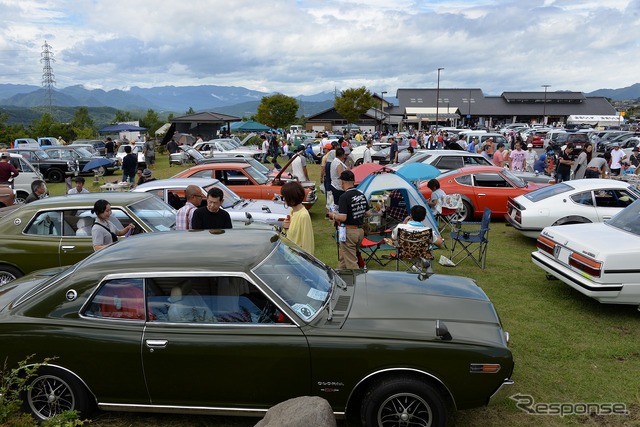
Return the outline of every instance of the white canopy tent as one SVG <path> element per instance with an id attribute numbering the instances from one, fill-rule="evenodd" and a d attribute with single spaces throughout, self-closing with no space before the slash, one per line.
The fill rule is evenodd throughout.
<path id="1" fill-rule="evenodd" d="M 618 126 L 624 123 L 624 117 L 617 115 L 570 115 L 567 120 L 567 124 L 585 124 L 594 126 Z"/>

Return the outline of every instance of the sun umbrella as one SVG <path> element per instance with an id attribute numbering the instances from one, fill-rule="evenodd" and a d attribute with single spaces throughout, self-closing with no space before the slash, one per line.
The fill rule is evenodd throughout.
<path id="1" fill-rule="evenodd" d="M 94 169 L 102 167 L 111 166 L 114 162 L 110 159 L 102 157 L 101 157 L 90 160 L 84 167 L 83 166 L 82 172 L 88 172 Z"/>
<path id="2" fill-rule="evenodd" d="M 402 166 L 396 170 L 397 174 L 403 177 L 408 181 L 412 182 L 426 180 L 434 178 L 440 175 L 440 171 L 435 166 L 428 164 L 419 162 L 415 162 Z"/>

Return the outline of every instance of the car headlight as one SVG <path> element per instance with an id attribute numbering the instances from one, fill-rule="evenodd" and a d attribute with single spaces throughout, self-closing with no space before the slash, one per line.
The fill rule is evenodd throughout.
<path id="1" fill-rule="evenodd" d="M 74 162 L 72 161 L 67 161 L 67 167 L 70 171 L 74 171 L 76 170 L 76 166 Z"/>

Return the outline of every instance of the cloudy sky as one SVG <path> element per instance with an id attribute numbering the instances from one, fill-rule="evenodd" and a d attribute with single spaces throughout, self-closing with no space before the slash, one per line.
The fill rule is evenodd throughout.
<path id="1" fill-rule="evenodd" d="M 549 91 L 566 90 L 589 92 L 601 88 L 621 88 L 640 81 L 640 0 L 235 0 L 0 0 L 0 83 L 41 85 L 43 69 L 41 54 L 44 41 L 51 45 L 55 60 L 52 66 L 58 89 L 82 83 L 86 88 L 123 89 L 132 86 L 149 87 L 170 85 L 181 86 L 207 84 L 243 87 L 293 96 L 365 86 L 373 92 L 387 91 L 392 96 L 398 88 L 436 87 L 438 67 L 442 67 L 440 87 L 484 89 L 485 94 L 496 95 L 504 91 L 542 90 L 541 85 L 550 85 Z"/>

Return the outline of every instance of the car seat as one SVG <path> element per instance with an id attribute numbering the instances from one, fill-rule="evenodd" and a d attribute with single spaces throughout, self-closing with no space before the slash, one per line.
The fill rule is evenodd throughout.
<path id="1" fill-rule="evenodd" d="M 92 232 L 91 232 L 93 225 L 94 221 L 94 217 L 90 217 L 82 217 L 78 219 L 76 226 L 76 231 L 75 236 L 91 236 Z"/>

